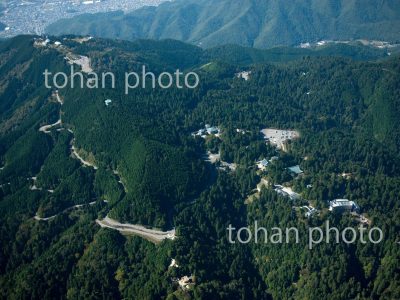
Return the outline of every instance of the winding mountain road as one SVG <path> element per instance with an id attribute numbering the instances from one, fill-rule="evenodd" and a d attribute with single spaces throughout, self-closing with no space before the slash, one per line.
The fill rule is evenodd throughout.
<path id="1" fill-rule="evenodd" d="M 93 164 L 89 162 L 84 160 L 79 154 L 77 151 L 76 147 L 74 145 L 74 139 L 71 146 L 71 150 L 72 152 L 74 157 L 78 159 L 82 164 L 86 166 L 91 167 L 96 170 L 99 168 Z"/>
<path id="2" fill-rule="evenodd" d="M 43 218 L 38 216 L 38 214 L 37 213 L 34 217 L 35 220 L 40 221 L 48 221 L 55 218 L 56 217 L 61 214 L 69 211 L 75 209 L 81 208 L 87 205 L 91 206 L 97 203 L 94 201 L 86 204 L 81 204 L 72 206 L 67 208 L 60 213 L 57 214 L 49 217 L 43 217 Z"/>
<path id="3" fill-rule="evenodd" d="M 102 227 L 118 231 L 123 234 L 131 234 L 139 236 L 157 244 L 166 239 L 174 240 L 176 238 L 175 229 L 165 232 L 160 230 L 147 228 L 141 225 L 138 225 L 126 223 L 125 224 L 106 216 L 103 220 L 97 219 L 96 223 Z M 95 170 L 99 169 L 96 165 L 83 159 L 79 154 L 76 147 L 74 145 L 75 139 L 73 139 L 71 143 L 71 150 L 72 156 L 80 161 L 82 165 L 93 168 Z M 34 217 L 35 220 L 40 221 L 48 221 L 53 219 L 59 215 L 74 209 L 81 208 L 88 204 L 80 204 L 67 208 L 58 214 L 48 217 L 40 217 L 37 213 Z M 61 116 L 60 118 L 56 123 L 43 126 L 38 130 L 45 133 L 49 133 L 51 128 L 59 125 L 62 126 Z M 114 175 L 116 175 L 119 183 L 123 186 L 126 193 L 128 191 L 117 170 L 113 170 Z M 57 101 L 61 106 L 64 104 L 57 91 L 55 93 Z M 90 202 L 89 205 L 95 204 L 97 202 Z M 73 130 L 67 130 L 73 134 Z M 61 108 L 60 110 L 60 117 L 61 115 Z"/>

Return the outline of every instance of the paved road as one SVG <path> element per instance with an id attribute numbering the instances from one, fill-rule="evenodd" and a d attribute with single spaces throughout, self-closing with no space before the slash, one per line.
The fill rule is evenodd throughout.
<path id="1" fill-rule="evenodd" d="M 120 231 L 121 233 L 138 235 L 152 242 L 157 243 L 161 242 L 166 239 L 174 240 L 176 237 L 175 233 L 175 229 L 170 230 L 165 232 L 158 230 L 154 229 L 150 229 L 140 225 L 128 224 L 124 224 L 110 218 L 110 217 L 106 216 L 103 220 L 95 220 L 101 227 L 108 228 Z"/>
<path id="2" fill-rule="evenodd" d="M 73 146 L 74 140 L 72 143 L 71 149 L 73 154 L 83 165 L 91 167 L 95 169 L 96 170 L 99 168 L 93 164 L 89 162 L 84 160 L 78 153 L 74 145 Z"/>
<path id="3" fill-rule="evenodd" d="M 81 204 L 72 206 L 68 208 L 67 208 L 60 213 L 57 214 L 49 217 L 40 218 L 37 213 L 34 218 L 34 219 L 38 221 L 47 221 L 52 219 L 63 213 L 65 213 L 71 210 L 81 208 L 87 205 L 91 206 L 97 203 L 94 201 L 86 204 Z"/>

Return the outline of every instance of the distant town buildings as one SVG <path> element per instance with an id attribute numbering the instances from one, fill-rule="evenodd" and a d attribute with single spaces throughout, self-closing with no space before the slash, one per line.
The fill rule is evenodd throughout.
<path id="1" fill-rule="evenodd" d="M 88 13 L 95 13 L 115 11 L 119 10 L 126 11 L 131 11 L 144 6 L 156 6 L 168 0 L 109 0 L 105 1 L 95 0 L 67 0 L 63 1 L 55 0 L 40 0 L 34 1 L 17 0 L 13 1 L 5 1 L 6 5 L 5 10 L 0 15 L 0 22 L 6 25 L 5 31 L 0 31 L 0 38 L 10 37 L 22 34 L 35 34 L 40 35 L 44 34 L 47 26 L 61 19 L 67 19 L 77 15 Z"/>
<path id="2" fill-rule="evenodd" d="M 360 39 L 356 39 L 358 40 L 323 40 L 315 42 L 305 42 L 301 43 L 298 47 L 305 49 L 312 48 L 316 47 L 316 48 L 328 45 L 329 44 L 349 44 L 360 43 L 364 45 L 365 46 L 369 46 L 374 48 L 383 49 L 389 49 L 394 47 L 398 45 L 396 44 L 392 44 L 388 42 L 384 41 L 370 40 Z"/>

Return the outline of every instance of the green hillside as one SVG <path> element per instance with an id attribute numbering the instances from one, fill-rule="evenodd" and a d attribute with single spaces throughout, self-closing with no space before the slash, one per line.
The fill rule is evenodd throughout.
<path id="1" fill-rule="evenodd" d="M 292 61 L 299 60 L 305 57 L 324 57 L 328 56 L 335 57 L 346 57 L 355 60 L 359 60 L 363 61 L 380 59 L 388 56 L 387 50 L 380 49 L 376 49 L 358 44 L 351 45 L 339 44 L 337 45 L 328 45 L 321 47 L 309 49 L 305 49 L 288 47 L 276 47 L 269 49 L 261 49 L 242 47 L 235 45 L 228 45 L 220 46 L 208 49 L 204 52 L 205 58 L 210 60 L 217 59 L 235 65 L 246 65 L 254 63 L 270 62 L 271 63 L 282 63 Z M 396 53 L 399 50 L 393 49 Z"/>
<path id="2" fill-rule="evenodd" d="M 400 57 L 360 47 L 338 47 L 334 58 L 329 47 L 319 51 L 282 48 L 259 50 L 229 46 L 206 50 L 174 40 L 157 41 L 139 40 L 134 42 L 105 40 L 96 38 L 80 43 L 72 36 L 60 38 L 62 46 L 55 46 L 53 37 L 47 46 L 35 45 L 33 36 L 20 36 L 0 43 L 0 266 L 0 299 L 338 299 L 398 299 L 400 295 L 398 232 L 400 227 L 400 132 L 399 127 Z M 126 95 L 120 79 L 115 89 L 65 88 L 57 90 L 44 88 L 43 70 L 70 72 L 65 57 L 87 55 L 95 72 L 112 71 L 118 76 L 129 71 L 138 71 L 143 64 L 157 74 L 178 69 L 198 72 L 200 83 L 196 89 L 137 88 Z M 327 201 L 344 197 L 357 202 L 369 222 L 368 228 L 376 226 L 384 231 L 384 240 L 380 243 L 322 243 L 309 250 L 305 238 L 310 227 L 324 227 L 326 220 L 341 230 L 348 227 L 357 231 L 361 223 L 350 213 L 331 213 Z M 253 226 L 255 220 L 267 228 L 298 227 L 302 238 L 298 243 L 229 243 L 226 227 Z M 286 152 L 266 143 L 260 132 L 264 127 L 298 130 L 301 138 L 288 142 Z M 121 225 L 102 229 L 106 216 L 118 222 L 140 227 L 141 233 L 124 231 Z M 303 197 L 292 199 L 276 192 L 272 184 L 285 184 Z M 221 134 L 202 137 L 191 135 L 207 125 L 218 126 Z M 154 232 L 174 229 L 176 237 L 157 240 Z M 220 161 L 213 164 L 205 160 L 206 151 L 220 154 Z M 308 219 L 302 207 L 312 205 L 321 212 Z M 288 168 L 298 164 L 305 174 L 295 177 L 288 172 Z M 258 170 L 256 163 L 264 158 L 272 160 L 265 171 Z M 186 287 L 178 283 L 185 276 L 192 276 L 192 282 Z M 257 191 L 257 186 L 262 178 L 271 183 Z M 248 81 L 236 75 L 241 71 L 249 71 Z M 142 233 L 147 230 L 153 232 L 153 237 Z"/>
<path id="3" fill-rule="evenodd" d="M 298 45 L 303 42 L 315 42 L 321 40 L 353 40 L 357 39 L 380 40 L 391 42 L 400 42 L 400 37 L 397 29 L 400 27 L 400 6 L 395 0 L 373 1 L 364 1 L 298 0 L 294 1 L 228 0 L 217 1 L 205 0 L 178 0 L 165 3 L 157 7 L 147 7 L 125 14 L 121 12 L 117 12 L 78 16 L 70 20 L 61 20 L 49 26 L 46 32 L 58 35 L 67 33 L 91 35 L 102 37 L 132 40 L 139 38 L 161 39 L 170 38 L 184 41 L 206 47 L 229 44 L 235 44 L 260 48 L 267 48 L 284 45 Z"/>

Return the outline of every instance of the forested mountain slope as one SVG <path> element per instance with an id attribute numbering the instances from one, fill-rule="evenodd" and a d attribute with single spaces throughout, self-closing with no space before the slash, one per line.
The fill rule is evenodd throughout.
<path id="1" fill-rule="evenodd" d="M 157 7 L 147 7 L 125 14 L 121 12 L 78 16 L 70 20 L 62 20 L 50 25 L 47 31 L 51 34 L 88 34 L 100 37 L 117 38 L 131 40 L 139 38 L 164 39 L 171 38 L 188 42 L 206 47 L 228 44 L 228 43 L 261 48 L 268 48 L 280 45 L 297 45 L 303 42 L 313 42 L 321 40 L 352 40 L 357 39 L 380 40 L 391 42 L 400 42 L 399 30 L 400 26 L 400 6 L 397 0 L 368 1 L 346 0 L 333 1 L 329 0 L 302 0 L 288 1 L 272 0 L 268 1 L 260 0 L 178 0 L 162 4 Z"/>
<path id="2" fill-rule="evenodd" d="M 42 298 L 196 299 L 397 299 L 400 295 L 398 232 L 400 228 L 399 86 L 400 59 L 396 56 L 376 61 L 357 61 L 343 57 L 305 56 L 278 64 L 287 54 L 260 55 L 247 48 L 245 55 L 229 56 L 221 50 L 206 50 L 175 41 L 142 41 L 130 42 L 93 39 L 79 44 L 73 37 L 61 38 L 62 46 L 54 46 L 54 39 L 46 46 L 34 46 L 34 36 L 21 36 L 0 43 L 0 237 L 0 299 Z M 378 244 L 322 244 L 310 251 L 305 243 L 280 245 L 228 243 L 226 227 L 230 224 L 237 228 L 253 224 L 255 219 L 268 228 L 297 226 L 302 232 L 311 226 L 323 226 L 326 219 L 339 228 L 360 226 L 351 214 L 329 214 L 327 201 L 343 197 L 356 201 L 373 226 L 381 227 L 385 234 L 384 241 Z M 44 88 L 43 70 L 70 72 L 65 57 L 73 55 L 88 56 L 94 72 L 113 71 L 117 76 L 146 67 L 157 74 L 177 69 L 199 73 L 200 83 L 197 89 L 132 89 L 126 96 L 122 80 L 117 80 L 115 89 L 64 88 L 57 91 Z M 154 244 L 138 236 L 125 236 L 114 230 L 101 228 L 95 221 L 108 215 L 119 221 L 167 230 L 176 228 L 176 239 Z M 271 187 L 262 188 L 256 200 L 246 201 L 264 175 L 272 183 L 289 185 L 322 212 L 310 220 L 293 208 L 306 205 L 305 200 L 293 200 L 277 194 Z M 279 151 L 265 142 L 259 131 L 266 127 L 299 130 L 300 138 L 289 144 L 287 152 Z M 208 124 L 221 128 L 220 136 L 195 137 L 191 134 Z M 207 151 L 220 154 L 223 162 L 237 166 L 233 172 L 220 163 L 212 166 L 204 157 Z M 278 155 L 265 174 L 257 172 L 256 161 Z M 298 163 L 304 171 L 303 177 L 293 178 L 286 169 Z M 192 275 L 194 280 L 189 289 L 181 288 L 175 279 Z M 249 79 L 238 78 L 237 73 L 249 70 Z M 362 51 L 352 49 L 351 53 L 364 58 Z M 179 265 L 171 266 L 172 258 Z M 267 63 L 272 56 L 274 64 Z"/>

